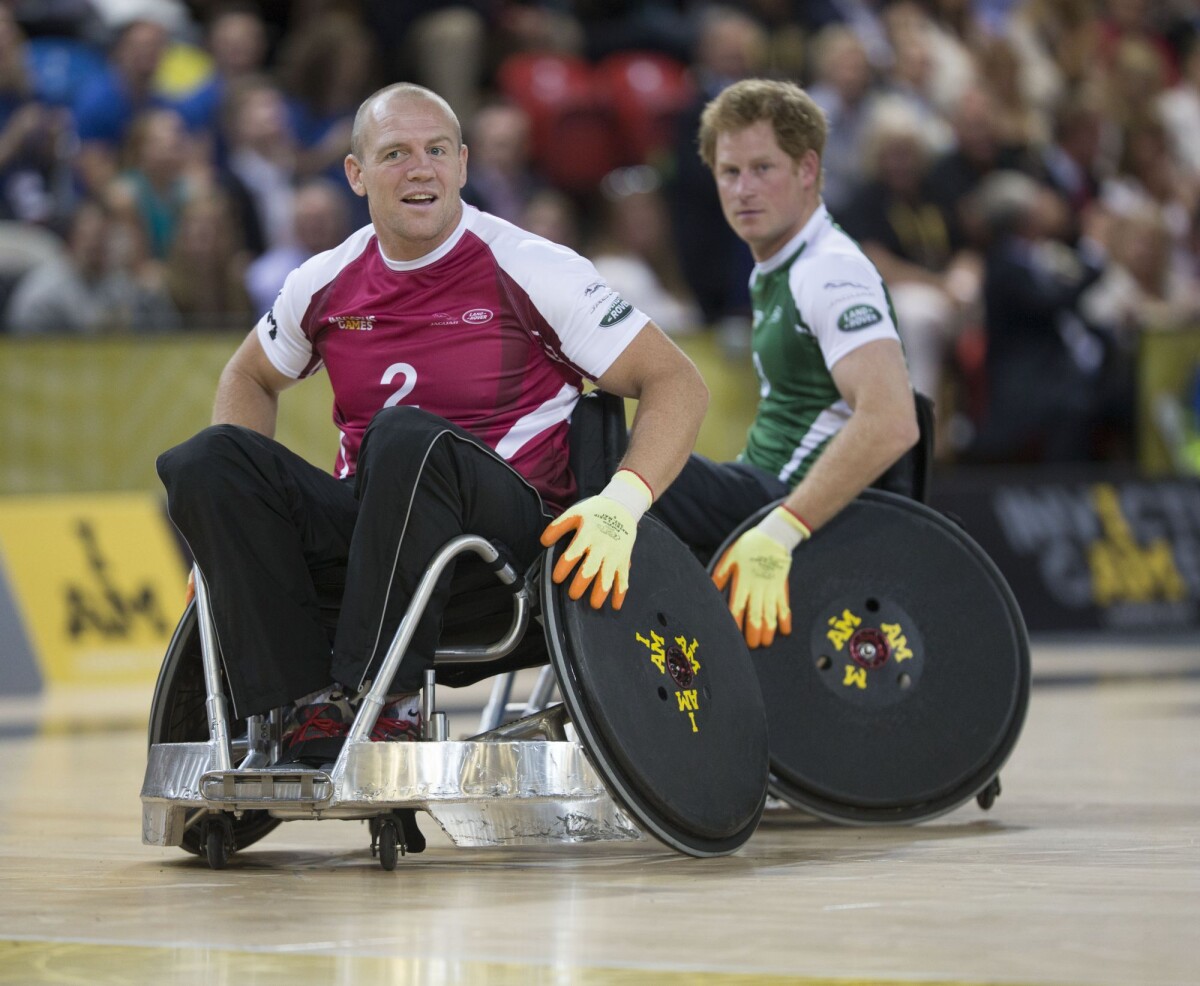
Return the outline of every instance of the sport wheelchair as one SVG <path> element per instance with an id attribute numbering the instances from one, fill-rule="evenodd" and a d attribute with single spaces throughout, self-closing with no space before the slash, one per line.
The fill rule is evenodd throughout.
<path id="1" fill-rule="evenodd" d="M 168 648 L 152 701 L 148 761 L 142 791 L 144 844 L 182 847 L 222 869 L 231 852 L 247 847 L 289 819 L 366 819 L 373 851 L 386 871 L 395 868 L 398 854 L 425 848 L 414 811 L 426 811 L 458 847 L 643 840 L 647 834 L 689 856 L 716 856 L 734 852 L 751 836 L 760 819 L 767 795 L 768 757 L 765 709 L 748 651 L 708 575 L 683 544 L 652 517 L 642 520 L 634 548 L 631 587 L 619 612 L 571 601 L 549 575 L 564 544 L 553 546 L 528 574 L 516 571 L 501 546 L 469 534 L 445 544 L 425 573 L 335 763 L 323 769 L 277 764 L 282 742 L 282 710 L 233 722 L 203 579 Z M 433 671 L 427 673 L 422 696 L 423 741 L 403 743 L 370 742 L 369 734 L 389 683 L 442 571 L 456 565 Z M 516 669 L 548 663 L 561 701 L 508 721 L 505 709 L 490 703 L 481 733 L 461 742 L 449 739 L 446 717 L 436 705 L 437 684 L 464 685 L 496 674 L 507 688 Z M 571 424 L 572 465 L 583 495 L 598 491 L 614 469 L 626 442 L 623 401 L 595 391 L 578 402 Z"/>
<path id="2" fill-rule="evenodd" d="M 1002 790 L 998 773 L 1017 743 L 1028 706 L 1030 675 L 1028 635 L 1017 602 L 998 568 L 957 522 L 928 506 L 932 482 L 933 404 L 918 393 L 916 403 L 921 439 L 911 452 L 794 553 L 788 580 L 793 632 L 752 653 L 770 725 L 771 794 L 787 805 L 835 823 L 882 825 L 915 823 L 937 817 L 973 799 L 988 811 Z M 714 553 L 710 570 L 736 538 L 777 505 L 773 502 L 740 525 Z"/>

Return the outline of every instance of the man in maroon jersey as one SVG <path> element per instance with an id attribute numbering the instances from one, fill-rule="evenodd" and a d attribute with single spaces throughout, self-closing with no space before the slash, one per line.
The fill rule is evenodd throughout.
<path id="1" fill-rule="evenodd" d="M 212 426 L 158 458 L 171 518 L 188 542 L 206 586 L 237 716 L 296 702 L 299 726 L 292 735 L 292 759 L 323 759 L 346 732 L 354 701 L 368 688 L 428 562 L 444 543 L 464 531 L 503 541 L 523 566 L 568 530 L 575 534 L 554 574 L 560 583 L 575 571 L 569 594 L 577 599 L 590 588 L 590 605 L 619 607 L 629 581 L 629 561 L 638 518 L 683 467 L 707 404 L 707 388 L 690 360 L 644 315 L 615 294 L 586 259 L 461 202 L 468 157 L 457 118 L 442 98 L 423 87 L 397 83 L 369 96 L 357 113 L 345 170 L 351 189 L 367 199 L 372 223 L 292 272 L 276 300 L 230 360 L 219 380 Z M 601 494 L 574 504 L 575 483 L 567 465 L 567 428 L 585 378 L 639 404 L 623 466 Z M 333 475 L 316 468 L 273 440 L 280 392 L 325 365 L 334 391 L 333 419 L 341 434 Z M 408 738 L 417 732 L 415 693 L 432 661 L 445 592 L 431 600 L 391 688 L 373 738 Z M 344 595 L 332 650 L 320 618 L 316 585 L 336 582 L 344 569 Z"/>

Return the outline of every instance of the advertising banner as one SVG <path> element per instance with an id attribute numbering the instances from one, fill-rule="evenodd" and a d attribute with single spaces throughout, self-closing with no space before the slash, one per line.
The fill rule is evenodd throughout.
<path id="1" fill-rule="evenodd" d="M 959 520 L 996 563 L 1012 587 L 1031 633 L 1042 631 L 1119 630 L 1140 633 L 1200 629 L 1200 479 L 1147 479 L 1105 471 L 1054 471 L 1044 468 L 1030 471 L 978 470 L 934 476 L 932 505 Z"/>
<path id="2" fill-rule="evenodd" d="M 92 494 L 0 498 L 0 554 L 12 599 L 30 643 L 43 681 L 49 684 L 117 684 L 153 681 L 182 608 L 186 574 L 183 559 L 165 518 L 159 498 L 146 494 Z"/>

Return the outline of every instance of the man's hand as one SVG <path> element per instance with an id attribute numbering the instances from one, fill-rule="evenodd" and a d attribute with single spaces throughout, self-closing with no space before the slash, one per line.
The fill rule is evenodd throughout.
<path id="1" fill-rule="evenodd" d="M 732 577 L 729 602 L 730 609 L 750 648 L 771 646 L 777 631 L 785 636 L 791 632 L 791 616 L 788 591 L 788 577 L 793 549 L 811 533 L 807 525 L 786 507 L 780 504 L 758 524 L 743 533 L 721 558 L 713 574 L 713 580 L 719 590 L 724 590 Z"/>
<path id="2" fill-rule="evenodd" d="M 624 469 L 618 471 L 601 493 L 582 501 L 566 511 L 546 527 L 541 536 L 543 546 L 551 546 L 566 532 L 574 529 L 576 533 L 554 567 L 552 576 L 555 583 L 563 583 L 578 561 L 578 568 L 568 590 L 570 599 L 579 599 L 591 583 L 590 603 L 594 609 L 601 609 L 611 593 L 613 609 L 620 609 L 628 587 L 630 560 L 639 519 L 653 501 L 653 494 L 648 485 L 634 472 Z"/>

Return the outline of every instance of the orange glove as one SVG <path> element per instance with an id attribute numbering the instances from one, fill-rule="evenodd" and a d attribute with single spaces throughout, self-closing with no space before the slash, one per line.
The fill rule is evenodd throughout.
<path id="1" fill-rule="evenodd" d="M 582 501 L 566 511 L 546 527 L 541 536 L 543 546 L 551 546 L 566 532 L 574 529 L 576 533 L 556 564 L 552 574 L 553 582 L 561 584 L 579 562 L 568 592 L 570 599 L 579 599 L 590 584 L 592 588 L 590 602 L 593 608 L 601 609 L 611 593 L 613 609 L 620 609 L 628 587 L 630 562 L 638 521 L 653 502 L 653 494 L 647 483 L 631 470 L 620 469 L 601 493 Z"/>
<path id="2" fill-rule="evenodd" d="M 808 526 L 785 506 L 779 505 L 757 525 L 744 532 L 723 555 L 713 573 L 713 580 L 719 590 L 724 590 L 732 577 L 729 603 L 730 609 L 750 648 L 771 646 L 777 629 L 783 636 L 791 633 L 791 617 L 788 588 L 788 578 L 793 550 L 812 533 Z"/>

